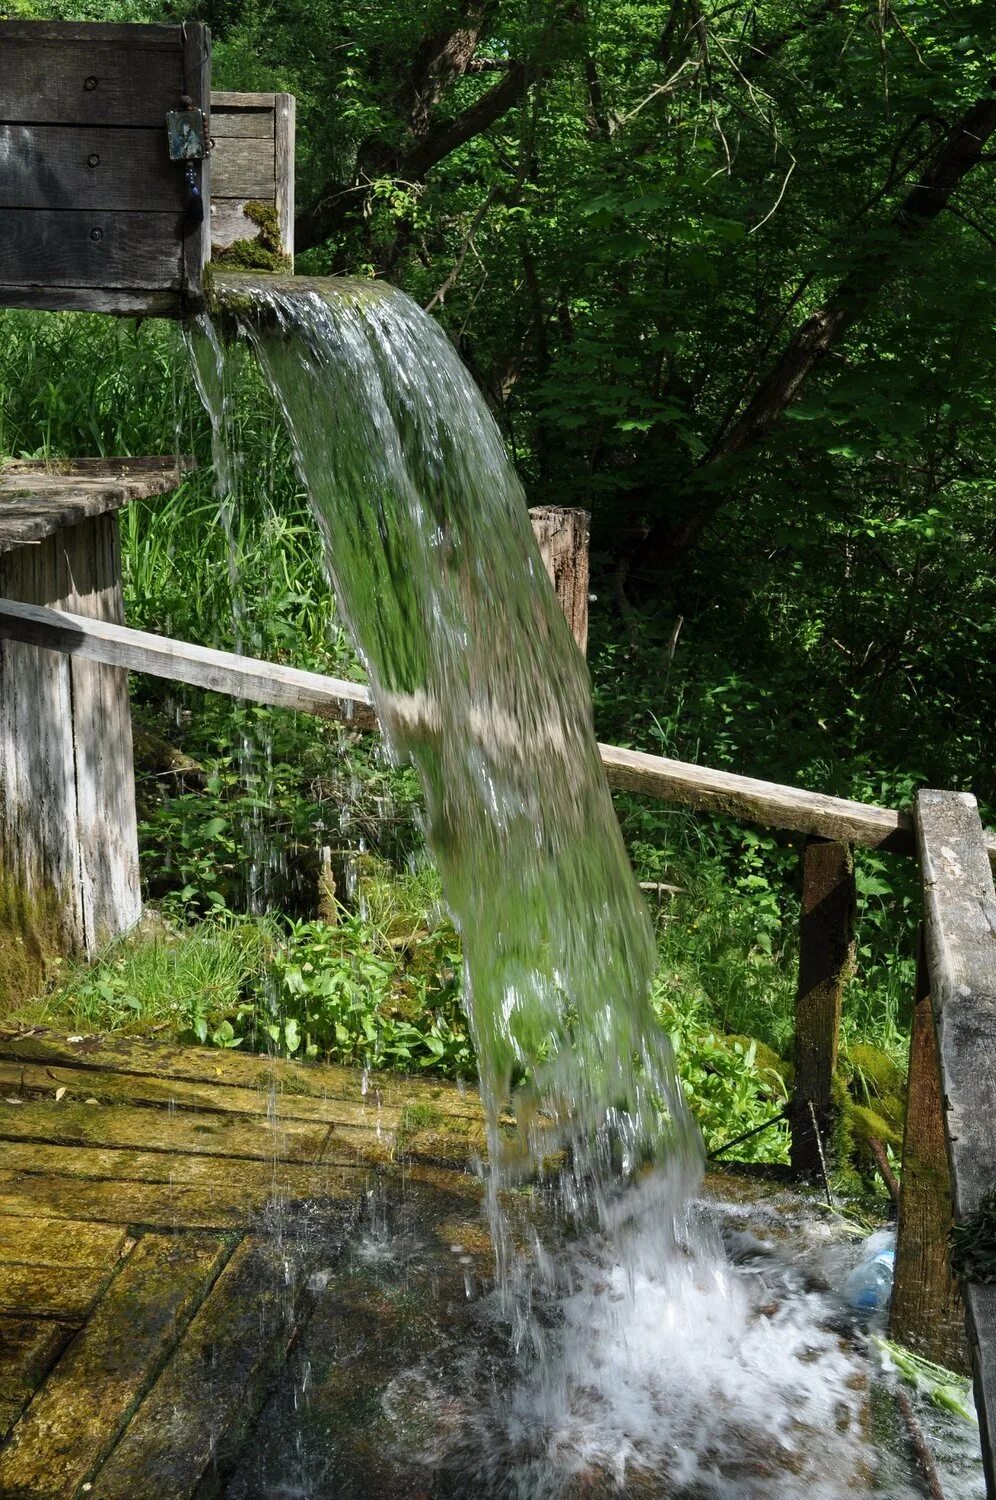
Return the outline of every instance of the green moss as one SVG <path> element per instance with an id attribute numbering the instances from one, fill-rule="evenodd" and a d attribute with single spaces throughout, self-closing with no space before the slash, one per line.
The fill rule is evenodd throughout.
<path id="1" fill-rule="evenodd" d="M 64 904 L 58 892 L 53 889 L 45 889 L 40 893 L 30 894 L 8 873 L 0 873 L 0 1016 L 8 1016 L 22 1002 L 38 994 L 44 986 L 48 972 L 64 948 L 63 912 Z"/>
<path id="2" fill-rule="evenodd" d="M 258 227 L 258 233 L 252 237 L 240 239 L 225 247 L 212 247 L 212 262 L 230 269 L 256 270 L 280 274 L 292 271 L 292 260 L 284 251 L 281 241 L 278 215 L 275 204 L 257 200 L 246 202 L 244 210 L 246 217 Z"/>
<path id="3" fill-rule="evenodd" d="M 860 1148 L 869 1146 L 872 1139 L 876 1139 L 881 1143 L 900 1151 L 902 1145 L 902 1134 L 881 1114 L 866 1106 L 851 1104 L 849 1111 L 852 1132 L 855 1145 L 860 1156 Z"/>
<path id="4" fill-rule="evenodd" d="M 857 1096 L 863 1091 L 869 1098 L 882 1099 L 891 1096 L 902 1097 L 905 1087 L 905 1078 L 903 1072 L 886 1052 L 868 1043 L 856 1043 L 848 1049 L 844 1062 L 851 1075 L 852 1092 Z"/>

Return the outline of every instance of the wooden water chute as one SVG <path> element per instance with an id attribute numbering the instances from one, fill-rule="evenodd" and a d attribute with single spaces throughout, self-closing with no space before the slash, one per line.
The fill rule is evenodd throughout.
<path id="1" fill-rule="evenodd" d="M 7 1005 L 38 991 L 48 961 L 62 955 L 89 955 L 134 924 L 141 912 L 132 742 L 127 672 L 72 654 L 56 654 L 9 640 L 0 641 L 0 1001 Z M 41 471 L 35 465 L 9 464 L 0 469 L 0 600 L 65 609 L 95 622 L 122 624 L 124 618 L 117 510 L 129 502 L 169 491 L 179 482 L 175 460 L 91 460 Z"/>
<path id="2" fill-rule="evenodd" d="M 202 306 L 204 269 L 209 253 L 210 176 L 206 132 L 210 98 L 210 34 L 202 24 L 173 26 L 35 21 L 0 21 L 0 305 L 42 309 L 178 316 Z"/>

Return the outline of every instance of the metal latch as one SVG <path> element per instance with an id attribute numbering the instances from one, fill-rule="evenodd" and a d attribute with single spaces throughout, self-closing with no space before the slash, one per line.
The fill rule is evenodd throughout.
<path id="1" fill-rule="evenodd" d="M 209 151 L 203 110 L 190 107 L 189 99 L 183 98 L 185 108 L 168 112 L 166 118 L 169 155 L 172 161 L 183 164 L 187 193 L 186 216 L 188 225 L 195 226 L 202 222 L 204 212 L 198 172 L 195 163 L 204 159 Z"/>

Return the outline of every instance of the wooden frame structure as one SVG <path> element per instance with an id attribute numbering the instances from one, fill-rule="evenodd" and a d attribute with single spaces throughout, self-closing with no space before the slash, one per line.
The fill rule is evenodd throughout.
<path id="1" fill-rule="evenodd" d="M 207 214 L 196 210 L 210 199 L 209 157 L 172 162 L 167 142 L 167 113 L 210 108 L 210 32 L 200 23 L 177 26 L 7 20 L 0 23 L 0 241 L 0 305 L 141 315 L 179 315 L 203 304 L 203 275 L 210 249 Z"/>
<path id="2" fill-rule="evenodd" d="M 996 836 L 982 828 L 974 798 L 962 793 L 921 791 L 913 815 L 749 778 L 605 744 L 599 750 L 610 784 L 698 809 L 805 835 L 796 1044 L 797 1072 L 790 1112 L 793 1168 L 811 1174 L 824 1149 L 832 1122 L 832 1092 L 842 994 L 853 960 L 855 905 L 852 845 L 920 857 L 924 888 L 924 929 L 915 1006 L 892 1328 L 897 1336 L 929 1357 L 974 1371 L 989 1496 L 996 1500 L 996 1288 L 970 1281 L 958 1289 L 949 1267 L 946 1239 L 951 1226 L 978 1214 L 996 1187 L 993 1140 L 996 1117 L 996 906 L 991 869 L 996 862 Z M 73 610 L 0 597 L 0 639 L 76 667 L 93 662 L 122 678 L 126 670 L 140 671 L 244 698 L 346 721 L 365 731 L 378 727 L 370 692 L 363 686 L 132 630 L 113 618 L 92 618 Z M 962 1307 L 969 1323 L 967 1347 L 962 1322 Z M 556 577 L 554 558 L 546 556 L 550 577 Z"/>
<path id="3" fill-rule="evenodd" d="M 284 255 L 292 267 L 294 252 L 294 179 L 296 101 L 290 93 L 245 93 L 213 91 L 211 98 L 212 186 L 210 210 L 210 234 L 212 258 L 241 241 L 266 239 L 265 227 L 259 224 L 259 206 L 273 209 L 280 247 L 271 247 L 272 253 Z"/>

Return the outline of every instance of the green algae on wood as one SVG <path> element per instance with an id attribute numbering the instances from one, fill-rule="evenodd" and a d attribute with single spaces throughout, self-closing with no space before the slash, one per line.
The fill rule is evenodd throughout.
<path id="1" fill-rule="evenodd" d="M 12 1220 L 0 1217 L 0 1263 L 9 1262 L 40 1266 L 93 1269 L 113 1265 L 131 1245 L 124 1229 L 77 1221 L 53 1220 L 34 1218 Z M 19 1148 L 8 1144 L 4 1148 L 4 1162 L 9 1170 L 17 1170 L 14 1159 Z"/>
<path id="2" fill-rule="evenodd" d="M 0 1267 L 0 1314 L 22 1314 L 44 1318 L 85 1319 L 106 1287 L 113 1272 L 113 1265 L 103 1269 L 71 1268 L 3 1263 Z"/>
<path id="3" fill-rule="evenodd" d="M 226 1255 L 226 1243 L 217 1236 L 149 1236 L 139 1243 L 89 1321 L 15 1427 L 5 1449 L 0 1454 L 0 1493 L 27 1494 L 38 1500 L 63 1500 L 87 1480 L 114 1442 L 134 1408 L 154 1380 L 168 1352 L 210 1286 Z"/>
<path id="4" fill-rule="evenodd" d="M 53 966 L 65 948 L 65 901 L 56 889 L 42 888 L 29 893 L 21 882 L 8 871 L 0 870 L 0 1017 L 10 1016 L 20 1004 L 38 994 Z"/>
<path id="5" fill-rule="evenodd" d="M 90 1500 L 185 1500 L 192 1496 L 209 1465 L 222 1462 L 225 1451 L 237 1451 L 285 1354 L 294 1326 L 294 1289 L 287 1289 L 286 1253 L 281 1245 L 249 1237 L 239 1245 L 196 1314 L 154 1387 L 139 1407 L 123 1437 L 95 1479 Z"/>
<path id="6" fill-rule="evenodd" d="M 8 1404 L 18 1411 L 38 1388 L 75 1331 L 74 1326 L 49 1319 L 12 1317 L 0 1317 L 0 1405 Z"/>

